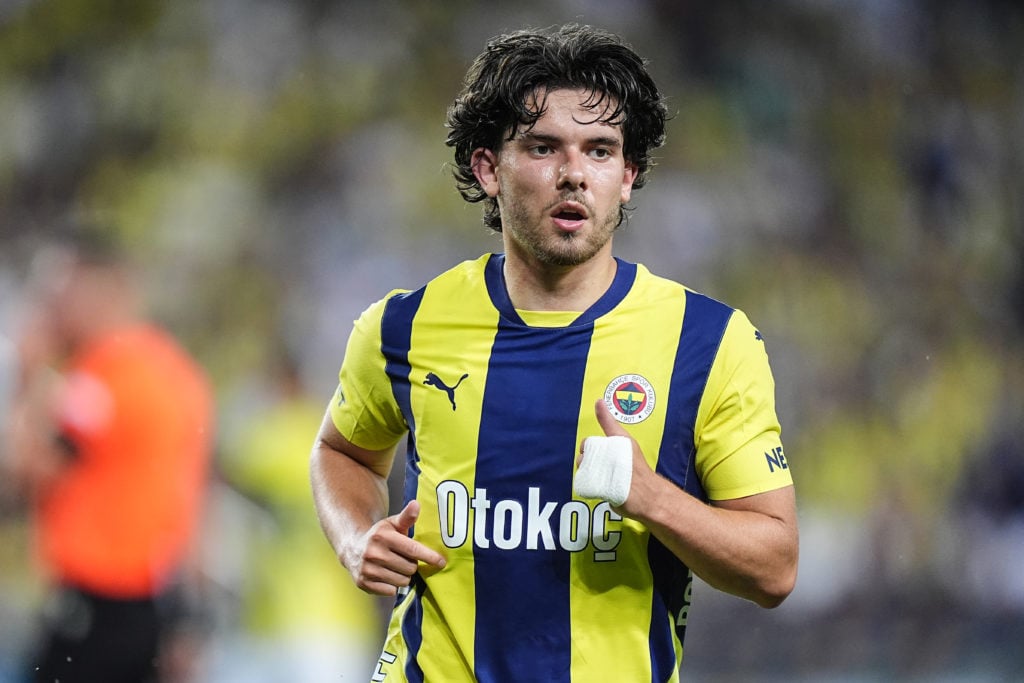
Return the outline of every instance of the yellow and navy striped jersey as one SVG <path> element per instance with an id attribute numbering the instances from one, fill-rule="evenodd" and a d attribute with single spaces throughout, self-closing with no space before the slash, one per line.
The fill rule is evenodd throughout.
<path id="1" fill-rule="evenodd" d="M 504 285 L 502 255 L 487 255 L 459 265 L 415 291 L 396 291 L 361 314 L 350 337 L 331 414 L 341 434 L 360 447 L 377 450 L 393 446 L 408 434 L 404 498 L 419 500 L 422 510 L 411 535 L 448 558 L 444 570 L 423 568 L 396 604 L 374 681 L 508 682 L 677 681 L 691 588 L 691 572 L 640 523 L 620 517 L 606 501 L 575 499 L 571 485 L 579 442 L 587 436 L 602 434 L 593 409 L 600 398 L 640 445 L 652 468 L 701 500 L 732 499 L 790 485 L 774 404 L 774 385 L 761 336 L 742 313 L 621 259 L 612 286 L 591 308 L 578 314 L 547 316 L 514 310 Z"/>

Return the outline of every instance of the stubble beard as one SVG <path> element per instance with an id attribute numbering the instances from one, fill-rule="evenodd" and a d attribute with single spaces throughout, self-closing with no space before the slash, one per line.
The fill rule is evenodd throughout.
<path id="1" fill-rule="evenodd" d="M 531 218 L 525 206 L 518 204 L 507 207 L 507 216 L 503 218 L 503 229 L 514 242 L 540 263 L 547 266 L 577 266 L 590 260 L 605 246 L 612 237 L 620 221 L 621 207 L 617 207 L 594 223 L 593 229 L 576 232 L 553 233 L 540 226 L 550 220 L 549 209 L 545 209 L 539 218 Z"/>

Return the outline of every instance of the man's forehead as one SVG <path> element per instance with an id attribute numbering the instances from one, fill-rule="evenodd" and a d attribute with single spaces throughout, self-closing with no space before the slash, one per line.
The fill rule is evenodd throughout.
<path id="1" fill-rule="evenodd" d="M 512 137 L 521 137 L 526 135 L 539 133 L 538 127 L 543 128 L 550 111 L 551 98 L 566 100 L 576 107 L 577 111 L 573 115 L 574 121 L 586 125 L 595 125 L 606 129 L 607 133 L 621 137 L 621 126 L 623 119 L 623 114 L 614 98 L 599 91 L 586 89 L 560 88 L 547 89 L 539 88 L 527 96 L 526 105 L 529 110 L 541 113 L 536 120 L 521 122 L 517 125 Z"/>
<path id="2" fill-rule="evenodd" d="M 593 112 L 598 119 L 606 119 L 618 109 L 618 103 L 616 98 L 602 91 L 594 89 L 565 87 L 558 88 L 539 87 L 527 93 L 525 100 L 526 108 L 534 112 L 547 108 L 549 99 L 553 97 L 564 97 L 570 100 L 574 100 L 580 108 Z"/>

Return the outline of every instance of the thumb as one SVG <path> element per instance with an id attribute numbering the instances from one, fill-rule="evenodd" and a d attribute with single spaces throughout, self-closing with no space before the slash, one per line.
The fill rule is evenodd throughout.
<path id="1" fill-rule="evenodd" d="M 410 500 L 406 505 L 394 518 L 394 525 L 400 533 L 407 534 L 410 528 L 414 525 L 420 514 L 420 503 L 416 500 Z"/>
<path id="2" fill-rule="evenodd" d="M 603 399 L 599 399 L 595 405 L 595 410 L 598 422 L 606 436 L 624 436 L 629 437 L 630 435 L 619 422 L 615 420 Z"/>

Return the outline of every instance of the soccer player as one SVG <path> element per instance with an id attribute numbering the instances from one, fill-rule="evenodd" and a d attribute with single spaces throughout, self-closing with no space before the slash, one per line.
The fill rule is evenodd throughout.
<path id="1" fill-rule="evenodd" d="M 552 31 L 522 31 L 494 38 L 473 64 L 447 118 L 458 186 L 465 200 L 484 203 L 484 224 L 501 232 L 504 251 L 459 264 L 415 291 L 396 291 L 369 307 L 356 322 L 310 463 L 318 515 L 327 537 L 359 588 L 397 598 L 374 681 L 678 681 L 693 573 L 720 589 L 771 608 L 784 600 L 795 583 L 798 543 L 794 493 L 774 406 L 774 386 L 762 337 L 743 313 L 612 255 L 613 236 L 633 192 L 645 183 L 652 150 L 663 142 L 666 108 L 641 58 L 614 34 L 572 24 Z M 402 511 L 389 517 L 386 485 L 397 443 L 408 435 Z"/>

